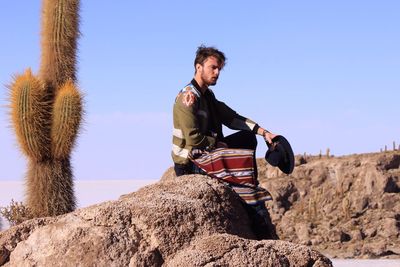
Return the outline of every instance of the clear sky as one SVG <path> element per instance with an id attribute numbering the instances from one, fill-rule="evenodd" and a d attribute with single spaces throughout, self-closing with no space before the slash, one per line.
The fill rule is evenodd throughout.
<path id="1" fill-rule="evenodd" d="M 330 148 L 331 154 L 338 155 L 378 151 L 386 145 L 391 149 L 393 140 L 400 145 L 400 1 L 345 0 L 325 1 L 183 1 L 104 1 L 84 0 L 81 6 L 81 37 L 79 41 L 79 57 L 78 72 L 79 86 L 85 94 L 85 122 L 72 159 L 76 179 L 157 179 L 172 163 L 170 156 L 173 102 L 177 93 L 193 76 L 193 60 L 197 46 L 203 44 L 215 46 L 226 53 L 228 61 L 214 90 L 216 96 L 241 114 L 254 120 L 270 131 L 284 135 L 290 142 L 296 154 L 309 153 L 316 154 Z M 7 84 L 12 81 L 12 75 L 22 72 L 30 66 L 36 74 L 40 63 L 40 1 L 1 1 L 0 10 L 0 180 L 22 180 L 26 169 L 26 160 L 19 151 L 9 119 Z M 266 149 L 263 140 L 259 139 L 258 157 L 262 157 Z"/>

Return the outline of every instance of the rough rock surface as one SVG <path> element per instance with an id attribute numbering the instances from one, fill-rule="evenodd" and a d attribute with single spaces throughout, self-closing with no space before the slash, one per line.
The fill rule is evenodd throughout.
<path id="1" fill-rule="evenodd" d="M 296 166 L 292 175 L 285 175 L 276 168 L 267 165 L 264 160 L 258 160 L 259 172 L 259 178 L 261 185 L 269 190 L 275 199 L 267 203 L 268 208 L 273 222 L 281 239 L 307 245 L 332 257 L 349 258 L 400 258 L 400 151 L 354 155 L 340 157 L 296 156 Z"/>
<path id="2" fill-rule="evenodd" d="M 282 266 L 301 256 L 294 266 L 331 266 L 329 259 L 318 253 L 298 245 L 276 241 L 263 242 L 254 240 L 254 235 L 250 227 L 248 216 L 236 194 L 227 187 L 213 179 L 199 175 L 190 175 L 177 178 L 172 175 L 165 175 L 160 182 L 143 188 L 134 193 L 121 196 L 119 200 L 107 202 L 78 210 L 71 213 L 53 218 L 44 218 L 27 221 L 0 233 L 0 265 L 10 266 L 160 266 L 164 264 L 172 267 L 172 262 L 179 262 L 179 257 L 195 261 L 197 256 L 193 253 L 193 247 L 207 247 L 208 240 L 214 246 L 209 252 L 213 255 L 223 255 L 227 249 L 226 245 L 216 246 L 219 239 L 226 239 L 228 244 L 238 243 L 242 248 L 237 251 L 237 259 L 244 259 L 249 255 L 257 255 L 263 266 L 277 266 L 269 264 L 277 262 Z M 267 252 L 269 247 L 274 248 L 274 253 Z M 238 266 L 232 261 L 225 265 Z M 323 262 L 323 265 L 314 265 L 318 262 Z"/>
<path id="3" fill-rule="evenodd" d="M 236 236 L 225 234 L 217 234 L 201 239 L 194 243 L 189 247 L 179 252 L 167 261 L 166 266 L 174 267 L 183 266 L 330 266 L 331 263 L 329 259 L 322 257 L 320 253 L 316 252 L 305 246 L 293 244 L 289 242 L 273 240 L 264 240 L 260 241 L 245 239 Z"/>

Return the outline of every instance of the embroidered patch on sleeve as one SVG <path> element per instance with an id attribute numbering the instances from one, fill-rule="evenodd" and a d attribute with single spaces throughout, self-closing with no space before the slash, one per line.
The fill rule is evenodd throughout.
<path id="1" fill-rule="evenodd" d="M 183 93 L 182 98 L 182 102 L 186 107 L 190 107 L 195 101 L 195 97 L 194 93 L 190 91 L 187 91 Z"/>

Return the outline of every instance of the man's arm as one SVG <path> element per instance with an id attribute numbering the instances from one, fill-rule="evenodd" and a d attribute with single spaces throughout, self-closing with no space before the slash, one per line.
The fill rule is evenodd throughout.
<path id="1" fill-rule="evenodd" d="M 224 103 L 215 99 L 217 104 L 218 113 L 221 114 L 221 117 L 223 124 L 232 129 L 239 130 L 245 130 L 252 131 L 256 134 L 261 135 L 267 142 L 271 144 L 273 138 L 277 135 L 270 132 L 260 126 L 255 122 L 250 119 L 244 117 L 239 114 Z"/>
<path id="2" fill-rule="evenodd" d="M 194 93 L 190 91 L 186 91 L 178 96 L 175 103 L 176 114 L 182 134 L 186 142 L 186 144 L 195 148 L 213 148 L 216 142 L 216 138 L 209 136 L 204 135 L 199 128 L 199 124 L 197 115 L 198 107 L 198 103 L 199 99 Z"/>
<path id="3" fill-rule="evenodd" d="M 228 106 L 223 102 L 219 101 L 215 99 L 218 114 L 219 114 L 223 124 L 231 129 L 238 130 L 246 130 L 251 131 L 256 130 L 257 123 L 251 120 L 240 115 L 235 111 Z"/>

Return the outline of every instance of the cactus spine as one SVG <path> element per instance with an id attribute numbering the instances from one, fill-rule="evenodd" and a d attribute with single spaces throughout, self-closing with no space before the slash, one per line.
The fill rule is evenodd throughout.
<path id="1" fill-rule="evenodd" d="M 82 97 L 76 85 L 76 58 L 77 40 L 79 36 L 79 0 L 43 0 L 42 7 L 42 51 L 39 77 L 35 77 L 29 69 L 23 74 L 15 77 L 11 87 L 11 117 L 22 152 L 29 158 L 28 171 L 26 177 L 26 202 L 34 216 L 54 216 L 74 210 L 76 205 L 73 188 L 73 179 L 70 156 L 78 134 L 83 112 L 82 103 Z"/>

